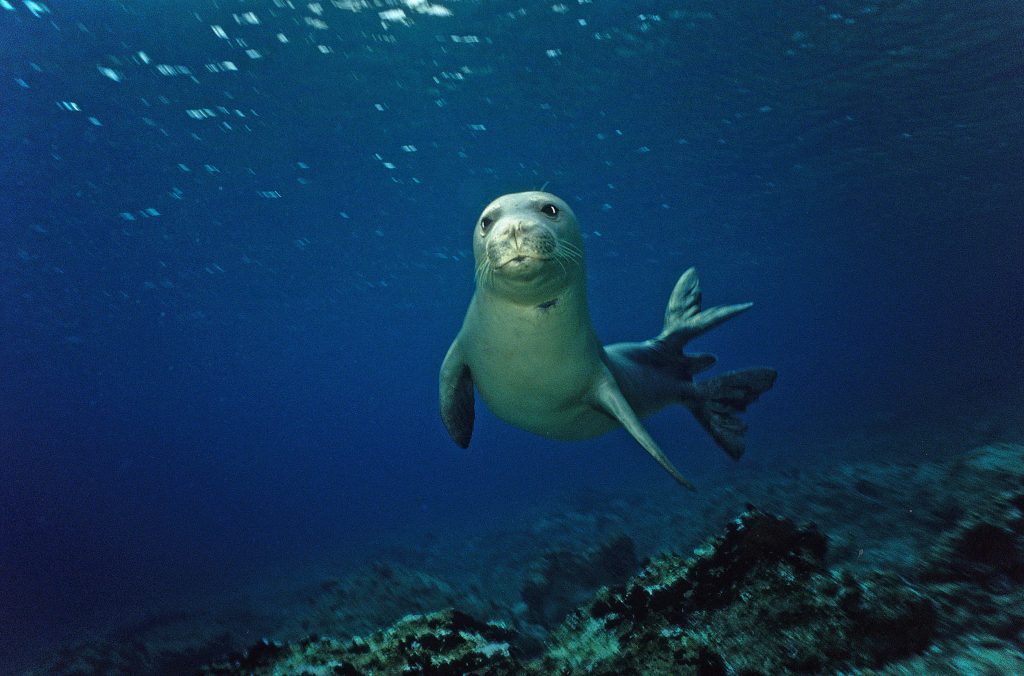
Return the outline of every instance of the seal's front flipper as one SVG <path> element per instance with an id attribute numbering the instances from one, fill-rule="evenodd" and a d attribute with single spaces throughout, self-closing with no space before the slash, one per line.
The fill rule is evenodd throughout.
<path id="1" fill-rule="evenodd" d="M 474 422 L 474 399 L 472 375 L 468 366 L 463 359 L 457 338 L 450 347 L 441 367 L 439 383 L 440 408 L 442 420 L 451 438 L 462 448 L 468 447 L 472 434 Z"/>
<path id="2" fill-rule="evenodd" d="M 656 340 L 674 353 L 683 348 L 689 341 L 715 327 L 751 307 L 753 303 L 744 303 L 725 306 L 717 306 L 701 311 L 702 295 L 698 276 L 695 268 L 688 268 L 679 279 L 672 293 L 666 310 L 663 330 Z"/>
<path id="3" fill-rule="evenodd" d="M 728 373 L 696 384 L 697 399 L 684 402 L 689 406 L 700 423 L 712 436 L 718 445 L 735 461 L 744 454 L 746 423 L 737 416 L 774 384 L 777 374 L 772 368 L 752 368 Z"/>
<path id="4" fill-rule="evenodd" d="M 594 390 L 595 405 L 619 421 L 640 445 L 681 485 L 690 490 L 695 490 L 694 485 L 684 478 L 668 459 L 660 448 L 643 426 L 641 422 L 621 392 L 611 372 L 605 369 Z"/>

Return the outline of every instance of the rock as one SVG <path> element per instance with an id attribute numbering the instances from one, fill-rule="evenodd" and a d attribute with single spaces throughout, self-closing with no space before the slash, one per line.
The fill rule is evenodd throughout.
<path id="1" fill-rule="evenodd" d="M 964 515 L 936 539 L 935 544 L 925 556 L 923 567 L 923 578 L 929 581 L 950 581 L 969 582 L 998 591 L 1002 588 L 1018 586 L 1024 582 L 1024 484 L 1019 491 L 1004 491 L 965 506 Z"/>
<path id="2" fill-rule="evenodd" d="M 726 533 L 698 550 L 690 560 L 669 554 L 653 562 L 623 588 L 602 591 L 588 607 L 574 614 L 553 635 L 552 645 L 539 663 L 543 673 L 587 671 L 600 674 L 635 673 L 759 673 L 822 672 L 878 666 L 926 648 L 934 632 L 937 619 L 932 604 L 895 577 L 880 574 L 862 581 L 847 573 L 830 573 L 824 566 L 826 539 L 812 527 L 798 527 L 792 522 L 750 509 L 728 527 Z"/>
<path id="3" fill-rule="evenodd" d="M 571 614 L 553 633 L 545 654 L 525 664 L 516 648 L 517 632 L 501 624 L 484 623 L 456 610 L 408 616 L 384 631 L 346 642 L 313 637 L 291 646 L 262 642 L 245 654 L 207 668 L 206 674 L 322 673 L 523 674 L 575 673 L 616 674 L 628 673 L 771 674 L 849 670 L 878 667 L 925 649 L 935 633 L 936 615 L 933 604 L 893 575 L 875 574 L 859 579 L 847 571 L 830 571 L 824 566 L 827 540 L 817 529 L 751 509 L 729 524 L 724 534 L 695 551 L 691 559 L 670 555 L 659 557 L 621 587 L 601 590 L 587 605 Z M 631 547 L 621 541 L 573 562 L 622 561 L 610 552 L 631 552 Z"/>
<path id="4" fill-rule="evenodd" d="M 164 615 L 129 625 L 121 632 L 54 652 L 38 673 L 187 673 L 238 645 L 233 637 L 264 634 L 288 639 L 306 634 L 368 637 L 343 641 L 315 636 L 281 645 L 268 640 L 206 668 L 208 673 L 387 673 L 405 668 L 420 673 L 581 673 L 774 673 L 856 671 L 888 673 L 1023 673 L 1024 618 L 1024 445 L 996 444 L 942 460 L 847 464 L 780 475 L 703 493 L 698 504 L 676 495 L 643 495 L 637 502 L 590 500 L 595 513 L 561 512 L 547 516 L 527 531 L 501 531 L 480 539 L 448 544 L 431 565 L 410 556 L 415 567 L 384 560 L 338 579 L 310 580 L 297 592 L 278 593 L 226 616 Z M 706 537 L 708 523 L 724 523 L 754 496 L 779 512 L 819 523 L 829 534 L 751 509 L 687 558 L 663 554 L 636 571 L 636 553 L 690 548 Z M 505 616 L 517 630 L 473 619 Z M 453 605 L 468 613 L 430 613 Z M 615 532 L 631 533 L 594 548 Z M 411 612 L 387 631 L 378 628 Z"/>
<path id="5" fill-rule="evenodd" d="M 364 639 L 357 637 L 344 642 L 329 638 L 311 637 L 292 644 L 277 644 L 261 641 L 243 655 L 233 657 L 205 668 L 202 673 L 212 675 L 295 673 L 363 674 L 368 673 L 410 673 L 457 676 L 463 674 L 513 674 L 522 671 L 511 642 L 514 632 L 500 624 L 481 622 L 463 613 L 451 609 L 424 615 L 410 615 L 391 626 Z"/>
<path id="6" fill-rule="evenodd" d="M 633 540 L 623 534 L 600 547 L 582 553 L 563 549 L 546 553 L 537 569 L 531 572 L 524 585 L 521 593 L 527 609 L 526 616 L 527 621 L 549 628 L 555 626 L 571 611 L 583 602 L 601 586 L 623 583 L 638 567 Z"/>
<path id="7" fill-rule="evenodd" d="M 839 605 L 850 622 L 850 631 L 869 663 L 877 666 L 920 652 L 926 648 L 935 636 L 938 620 L 937 612 L 931 600 L 909 590 L 903 582 L 894 576 L 877 573 L 858 581 L 844 576 L 843 587 L 838 596 Z"/>
<path id="8" fill-rule="evenodd" d="M 976 449 L 957 462 L 952 474 L 957 481 L 953 490 L 959 509 L 924 555 L 919 574 L 940 610 L 939 635 L 955 646 L 961 644 L 963 636 L 986 637 L 1018 650 L 1024 645 L 1024 562 L 1024 446 L 995 445 Z M 972 648 L 968 645 L 962 649 L 969 654 Z"/>

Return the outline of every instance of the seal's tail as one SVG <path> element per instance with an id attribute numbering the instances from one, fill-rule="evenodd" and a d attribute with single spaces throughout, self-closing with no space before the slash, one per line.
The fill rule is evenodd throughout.
<path id="1" fill-rule="evenodd" d="M 752 368 L 730 372 L 695 384 L 697 397 L 683 401 L 692 411 L 697 419 L 726 453 L 736 461 L 741 457 L 745 449 L 745 433 L 748 425 L 737 416 L 764 392 L 771 388 L 777 376 L 776 370 L 769 368 Z"/>
<path id="2" fill-rule="evenodd" d="M 738 416 L 764 392 L 772 387 L 777 375 L 775 370 L 768 368 L 752 368 L 727 373 L 692 385 L 683 396 L 683 403 L 691 409 L 697 419 L 729 456 L 737 460 L 744 454 L 746 425 Z M 696 268 L 689 268 L 679 279 L 672 293 L 666 310 L 663 330 L 654 341 L 677 359 L 679 376 L 689 382 L 693 375 L 711 366 L 716 361 L 712 355 L 702 354 L 693 355 L 681 354 L 681 350 L 689 341 L 750 308 L 753 303 L 745 303 L 701 309 L 701 290 Z"/>
<path id="3" fill-rule="evenodd" d="M 655 340 L 672 354 L 676 354 L 691 340 L 751 307 L 753 303 L 746 303 L 724 306 L 717 306 L 701 311 L 701 293 L 699 279 L 695 268 L 689 268 L 679 279 L 672 293 L 666 310 L 663 330 Z"/>

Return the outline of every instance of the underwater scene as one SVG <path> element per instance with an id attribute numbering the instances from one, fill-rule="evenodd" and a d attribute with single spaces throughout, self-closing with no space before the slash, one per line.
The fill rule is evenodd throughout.
<path id="1" fill-rule="evenodd" d="M 316 0 L 0 0 L 0 674 L 1024 674 L 1024 5 L 1014 0 Z"/>

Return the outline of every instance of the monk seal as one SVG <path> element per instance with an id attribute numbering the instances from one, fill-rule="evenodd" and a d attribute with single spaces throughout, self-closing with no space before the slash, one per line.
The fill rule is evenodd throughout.
<path id="1" fill-rule="evenodd" d="M 711 354 L 685 354 L 682 349 L 690 340 L 751 307 L 748 303 L 701 309 L 701 288 L 693 267 L 682 275 L 670 296 L 661 333 L 650 340 L 602 346 L 591 324 L 586 297 L 583 239 L 572 209 L 561 199 L 547 192 L 532 191 L 501 196 L 485 208 L 474 228 L 473 247 L 476 264 L 476 287 L 463 323 L 441 366 L 439 389 L 441 418 L 452 439 L 463 448 L 469 445 L 474 423 L 474 387 L 494 415 L 513 425 L 546 437 L 567 440 L 591 438 L 621 426 L 681 485 L 692 490 L 694 486 L 681 475 L 642 425 L 641 419 L 672 403 L 684 404 L 731 458 L 738 460 L 744 451 L 745 424 L 737 415 L 773 385 L 777 373 L 768 367 L 734 371 L 696 383 L 692 377 L 716 362 Z"/>

